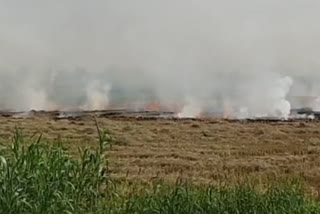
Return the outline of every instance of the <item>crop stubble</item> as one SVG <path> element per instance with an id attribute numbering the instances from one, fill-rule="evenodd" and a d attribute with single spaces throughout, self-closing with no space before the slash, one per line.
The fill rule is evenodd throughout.
<path id="1" fill-rule="evenodd" d="M 320 178 L 320 122 L 316 121 L 312 122 L 233 122 L 221 120 L 166 120 L 162 119 L 154 120 L 140 120 L 132 118 L 98 118 L 100 128 L 109 129 L 115 140 L 110 153 L 110 169 L 114 178 L 121 180 L 129 180 L 148 181 L 154 178 L 161 178 L 168 181 L 174 181 L 179 177 L 185 178 L 197 183 L 232 182 L 244 178 L 253 178 L 263 181 L 272 179 L 291 177 L 299 177 L 304 179 L 314 188 L 319 190 Z M 44 138 L 53 139 L 60 137 L 67 140 L 66 144 L 76 155 L 77 147 L 94 146 L 97 136 L 94 117 L 88 117 L 77 120 L 54 120 L 47 117 L 17 118 L 8 118 L 0 117 L 0 138 L 3 143 L 10 137 L 15 126 L 22 128 L 26 135 L 32 135 L 35 131 L 42 132 Z"/>

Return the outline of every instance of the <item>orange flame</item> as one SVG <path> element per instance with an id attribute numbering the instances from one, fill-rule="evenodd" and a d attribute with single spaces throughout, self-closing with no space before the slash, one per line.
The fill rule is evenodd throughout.
<path id="1" fill-rule="evenodd" d="M 144 110 L 149 111 L 160 111 L 161 109 L 161 105 L 159 101 L 154 101 L 149 103 L 148 103 L 144 106 Z"/>
<path id="2" fill-rule="evenodd" d="M 144 110 L 149 111 L 162 111 L 179 112 L 182 108 L 182 106 L 178 104 L 174 103 L 163 103 L 159 101 L 152 101 L 154 102 L 150 102 L 146 104 L 145 103 Z"/>

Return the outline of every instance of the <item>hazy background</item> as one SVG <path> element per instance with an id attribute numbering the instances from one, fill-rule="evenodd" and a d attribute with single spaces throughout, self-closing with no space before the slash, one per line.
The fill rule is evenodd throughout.
<path id="1" fill-rule="evenodd" d="M 46 1 L 39 0 L 0 0 L 0 109 L 24 110 L 35 109 L 65 109 L 70 108 L 99 109 L 118 102 L 140 102 L 156 99 L 163 103 L 172 102 L 185 103 L 181 116 L 194 116 L 204 110 L 211 111 L 220 111 L 227 108 L 239 117 L 245 117 L 259 115 L 286 116 L 294 105 L 304 105 L 295 101 L 291 96 L 320 96 L 320 53 L 320 2 L 316 0 L 260 0 L 227 0 L 223 1 L 211 0 L 67 0 Z M 311 104 L 316 110 L 318 101 Z"/>

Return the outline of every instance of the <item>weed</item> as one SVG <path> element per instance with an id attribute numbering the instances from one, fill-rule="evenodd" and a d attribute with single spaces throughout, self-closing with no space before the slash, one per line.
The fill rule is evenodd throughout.
<path id="1" fill-rule="evenodd" d="M 1 163 L 0 178 L 0 209 L 1 213 L 78 213 L 82 213 L 95 212 L 100 207 L 101 199 L 103 195 L 101 189 L 108 181 L 107 160 L 105 156 L 106 145 L 111 143 L 110 140 L 104 132 L 99 131 L 100 140 L 98 148 L 94 151 L 87 149 L 79 149 L 80 156 L 79 160 L 72 158 L 59 140 L 53 144 L 49 144 L 41 143 L 41 135 L 31 143 L 27 144 L 20 130 L 16 129 L 13 138 L 13 142 L 11 148 L 2 150 L 0 158 Z"/>

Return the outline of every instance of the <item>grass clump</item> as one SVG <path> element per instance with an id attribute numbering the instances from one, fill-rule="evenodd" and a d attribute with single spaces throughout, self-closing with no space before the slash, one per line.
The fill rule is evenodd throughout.
<path id="1" fill-rule="evenodd" d="M 107 148 L 111 146 L 112 140 L 109 134 L 98 129 L 99 137 L 99 144 L 95 150 L 84 149 L 79 151 L 79 158 L 72 157 L 64 147 L 61 140 L 50 144 L 42 143 L 41 136 L 36 139 L 25 141 L 21 131 L 17 129 L 14 134 L 12 145 L 0 151 L 0 213 L 13 214 L 44 213 L 48 214 L 59 213 L 108 213 L 112 214 L 139 213 L 170 213 L 174 214 L 195 213 L 254 214 L 285 213 L 312 214 L 320 213 L 320 207 L 319 203 L 305 196 L 303 189 L 298 183 L 289 183 L 272 185 L 265 191 L 259 191 L 252 185 L 247 184 L 232 186 L 196 186 L 181 182 L 174 184 L 168 184 L 164 182 L 155 182 L 148 185 L 111 182 L 107 167 L 109 159 L 105 156 Z"/>
<path id="2" fill-rule="evenodd" d="M 23 137 L 21 131 L 17 129 L 14 134 L 12 146 L 1 151 L 0 162 L 0 213 L 49 213 L 93 213 L 97 211 L 101 205 L 101 188 L 105 185 L 108 180 L 108 174 L 105 167 L 107 159 L 104 156 L 105 144 L 109 143 L 107 136 L 101 133 L 100 138 L 100 146 L 94 151 L 86 149 L 80 151 L 80 159 L 71 158 L 67 151 L 63 146 L 61 141 L 51 144 L 47 144 L 41 143 L 41 136 L 31 142 L 25 142 Z"/>
<path id="3" fill-rule="evenodd" d="M 196 214 L 205 213 L 241 214 L 268 214 L 272 213 L 277 214 L 283 214 L 287 213 L 294 214 L 311 214 L 320 213 L 320 207 L 318 203 L 305 197 L 302 186 L 294 184 L 280 184 L 272 185 L 268 190 L 263 192 L 259 191 L 253 186 L 244 184 L 231 187 L 217 186 L 207 186 L 197 187 L 187 184 L 183 184 L 170 185 L 161 183 L 149 188 L 137 192 L 136 188 L 132 188 L 133 191 L 126 197 L 118 197 L 118 201 L 112 199 L 109 206 L 117 209 L 110 209 L 110 213 L 165 213 L 173 214 L 192 213 Z M 117 212 L 112 211 L 117 210 Z"/>

